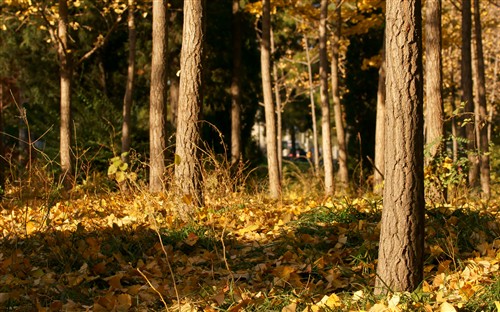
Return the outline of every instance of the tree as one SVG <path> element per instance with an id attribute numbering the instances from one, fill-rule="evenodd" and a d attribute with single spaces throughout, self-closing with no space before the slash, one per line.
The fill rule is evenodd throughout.
<path id="1" fill-rule="evenodd" d="M 322 113 L 322 140 L 323 152 L 325 191 L 325 195 L 330 196 L 334 194 L 334 174 L 332 150 L 331 135 L 330 113 L 330 109 L 328 91 L 328 71 L 327 48 L 327 36 L 326 25 L 328 10 L 328 0 L 321 0 L 320 9 L 319 43 L 320 65 L 320 94 Z"/>
<path id="2" fill-rule="evenodd" d="M 71 142 L 70 138 L 71 100 L 71 84 L 72 68 L 70 55 L 70 50 L 68 46 L 68 7 L 67 0 L 59 0 L 59 12 L 58 31 L 57 35 L 58 39 L 58 53 L 60 68 L 60 152 L 61 166 L 63 179 L 67 185 L 69 181 L 67 177 L 71 174 L 72 168 L 70 150 Z"/>
<path id="3" fill-rule="evenodd" d="M 125 93 L 123 101 L 123 116 L 121 145 L 122 161 L 128 164 L 128 154 L 123 154 L 129 152 L 131 143 L 130 135 L 131 125 L 131 111 L 133 90 L 134 88 L 136 48 L 136 31 L 134 14 L 135 12 L 135 0 L 128 0 L 128 16 L 127 20 L 129 49 L 128 59 L 127 76 Z"/>
<path id="4" fill-rule="evenodd" d="M 333 32 L 332 45 L 332 60 L 331 64 L 332 86 L 334 115 L 336 132 L 339 150 L 339 155 L 338 160 L 339 164 L 338 177 L 340 189 L 344 190 L 348 187 L 349 179 L 347 161 L 347 148 L 345 131 L 342 108 L 339 91 L 339 43 L 341 36 L 342 23 L 341 14 L 340 2 L 338 0 L 336 10 L 336 25 Z"/>
<path id="5" fill-rule="evenodd" d="M 306 54 L 307 66 L 308 70 L 309 86 L 309 94 L 311 110 L 312 124 L 313 137 L 314 159 L 314 165 L 315 171 L 317 174 L 319 167 L 319 160 L 318 137 L 317 127 L 316 112 L 316 106 L 314 98 L 314 90 L 312 68 L 312 63 L 309 51 L 309 43 L 307 37 L 304 36 L 304 42 Z"/>
<path id="6" fill-rule="evenodd" d="M 241 158 L 242 150 L 241 137 L 241 79 L 242 45 L 241 20 L 241 16 L 239 0 L 233 0 L 232 5 L 232 29 L 233 35 L 232 39 L 233 49 L 233 68 L 231 88 L 231 163 L 237 163 Z"/>
<path id="7" fill-rule="evenodd" d="M 374 184 L 373 189 L 376 194 L 383 194 L 384 175 L 385 165 L 385 160 L 384 156 L 385 152 L 385 134 L 386 122 L 385 118 L 386 114 L 386 107 L 385 103 L 386 99 L 385 92 L 386 94 L 386 76 L 385 69 L 386 65 L 385 56 L 385 35 L 384 37 L 384 44 L 381 51 L 382 61 L 380 65 L 379 72 L 377 96 L 376 121 L 374 166 Z"/>
<path id="8" fill-rule="evenodd" d="M 426 107 L 426 145 L 428 146 L 430 154 L 430 161 L 436 158 L 442 152 L 444 131 L 444 127 L 443 122 L 444 118 L 442 92 L 442 70 L 441 51 L 442 47 L 441 40 L 441 0 L 426 0 L 426 22 L 425 26 L 426 34 L 426 61 L 425 65 L 426 81 L 426 98 L 427 102 Z"/>
<path id="9" fill-rule="evenodd" d="M 268 167 L 270 197 L 276 199 L 281 195 L 281 185 L 279 173 L 279 167 L 277 151 L 276 128 L 275 109 L 273 101 L 271 75 L 271 55 L 270 57 L 271 35 L 270 8 L 270 0 L 262 0 L 262 27 L 261 50 L 261 70 L 263 90 L 263 95 L 265 110 L 266 132 L 266 140 Z"/>
<path id="10" fill-rule="evenodd" d="M 385 160 L 385 184 L 377 271 L 376 290 L 377 294 L 384 294 L 390 291 L 413 291 L 423 280 L 424 240 L 424 217 L 423 136 L 423 109 L 421 5 L 421 0 L 400 1 L 396 0 L 387 0 L 386 7 L 386 124 L 389 131 L 385 131 L 385 140 L 392 143 L 386 145 Z"/>
<path id="11" fill-rule="evenodd" d="M 479 170 L 478 169 L 478 158 L 475 151 L 476 147 L 474 112 L 473 85 L 472 74 L 471 35 L 472 24 L 471 13 L 471 0 L 462 0 L 462 27 L 461 31 L 462 35 L 462 42 L 461 53 L 462 57 L 461 64 L 461 76 L 462 98 L 462 102 L 465 103 L 465 120 L 464 118 L 466 132 L 469 164 L 469 185 L 473 187 L 477 186 Z"/>
<path id="12" fill-rule="evenodd" d="M 485 198 L 490 198 L 490 170 L 489 151 L 488 128 L 488 118 L 486 100 L 485 73 L 485 69 L 483 51 L 481 18 L 481 8 L 478 0 L 474 0 L 474 20 L 476 61 L 475 64 L 476 68 L 475 75 L 476 75 L 477 95 L 478 102 L 476 112 L 476 124 L 478 128 L 478 132 L 480 169 L 480 182 L 482 191 Z"/>
<path id="13" fill-rule="evenodd" d="M 152 192 L 159 192 L 163 190 L 163 177 L 165 170 L 165 160 L 164 153 L 166 148 L 165 133 L 165 129 L 167 90 L 167 71 L 166 67 L 167 51 L 167 35 L 168 31 L 167 18 L 167 1 L 153 1 L 153 14 L 152 35 L 153 45 L 152 50 L 151 73 L 150 102 L 149 122 L 150 130 L 149 129 L 150 154 L 149 190 Z"/>
<path id="14" fill-rule="evenodd" d="M 182 205 L 180 213 L 182 218 L 187 220 L 192 214 L 195 207 L 200 207 L 203 203 L 201 166 L 198 146 L 200 139 L 199 120 L 203 98 L 202 90 L 203 80 L 204 30 L 203 0 L 184 1 L 184 14 L 181 59 L 178 111 L 178 117 L 176 137 L 176 152 L 175 180 L 178 188 L 182 194 L 185 205 Z"/>

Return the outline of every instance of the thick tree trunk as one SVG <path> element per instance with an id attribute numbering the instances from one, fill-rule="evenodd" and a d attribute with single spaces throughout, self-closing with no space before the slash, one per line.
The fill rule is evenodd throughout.
<path id="1" fill-rule="evenodd" d="M 71 142 L 70 137 L 70 123 L 71 115 L 70 111 L 71 103 L 71 75 L 72 71 L 68 45 L 68 11 L 67 0 L 59 0 L 59 13 L 58 36 L 59 38 L 58 53 L 60 64 L 60 112 L 61 116 L 60 133 L 60 154 L 63 184 L 67 187 L 69 186 L 72 167 L 70 151 Z"/>
<path id="2" fill-rule="evenodd" d="M 165 159 L 164 154 L 166 147 L 165 121 L 166 117 L 167 84 L 167 70 L 166 66 L 167 52 L 167 35 L 168 31 L 167 18 L 167 9 L 168 5 L 166 1 L 153 1 L 153 32 L 152 36 L 153 40 L 151 72 L 150 102 L 149 123 L 150 129 L 149 133 L 150 137 L 150 161 L 149 188 L 150 192 L 156 193 L 164 190 L 163 177 L 165 170 Z"/>
<path id="3" fill-rule="evenodd" d="M 377 194 L 383 194 L 385 159 L 384 157 L 386 144 L 385 143 L 385 136 L 386 120 L 385 116 L 386 112 L 385 102 L 386 98 L 385 94 L 386 92 L 386 76 L 385 69 L 386 65 L 385 36 L 384 37 L 384 42 L 381 54 L 382 56 L 382 62 L 380 66 L 379 73 L 377 97 L 376 125 L 375 142 L 375 158 L 374 163 L 375 163 L 373 191 Z"/>
<path id="4" fill-rule="evenodd" d="M 129 51 L 128 60 L 127 77 L 125 93 L 123 103 L 123 118 L 122 131 L 121 146 L 122 160 L 128 164 L 129 159 L 128 154 L 123 154 L 129 152 L 131 143 L 130 135 L 131 131 L 131 111 L 133 91 L 134 87 L 135 69 L 136 43 L 136 31 L 134 14 L 135 10 L 134 0 L 128 0 L 128 21 L 127 19 L 128 30 Z"/>
<path id="5" fill-rule="evenodd" d="M 485 198 L 490 198 L 490 168 L 489 151 L 488 128 L 488 117 L 486 99 L 485 76 L 485 70 L 482 39 L 482 30 L 480 14 L 481 14 L 479 0 L 474 0 L 474 18 L 475 34 L 476 68 L 475 75 L 476 73 L 478 108 L 476 111 L 477 117 L 476 117 L 479 134 L 480 182 L 482 191 Z"/>
<path id="6" fill-rule="evenodd" d="M 202 90 L 203 84 L 204 31 L 204 20 L 203 0 L 184 1 L 184 16 L 181 59 L 180 63 L 181 67 L 179 93 L 178 119 L 176 137 L 176 155 L 175 178 L 178 189 L 182 192 L 184 205 L 180 206 L 180 215 L 185 220 L 189 219 L 196 208 L 204 204 L 202 188 L 202 179 L 199 146 L 200 137 L 199 122 L 203 98 Z"/>
<path id="7" fill-rule="evenodd" d="M 441 0 L 426 0 L 426 23 L 425 27 L 426 33 L 426 89 L 426 144 L 429 148 L 430 154 L 429 162 L 438 157 L 442 151 L 444 131 L 444 115 L 442 93 L 442 76 L 441 37 Z"/>
<path id="8" fill-rule="evenodd" d="M 314 91 L 312 69 L 311 58 L 310 58 L 308 38 L 304 37 L 304 41 L 306 53 L 306 57 L 308 70 L 309 86 L 309 92 L 311 111 L 312 124 L 313 136 L 313 141 L 314 155 L 313 153 L 314 161 L 314 168 L 316 175 L 319 171 L 319 160 L 318 137 L 317 125 L 316 110 L 316 106 L 314 98 Z"/>
<path id="9" fill-rule="evenodd" d="M 330 111 L 330 107 L 328 93 L 328 71 L 327 48 L 327 34 L 326 25 L 328 9 L 328 0 L 321 0 L 319 35 L 320 72 L 320 95 L 322 111 L 322 134 L 323 150 L 325 193 L 326 196 L 332 196 L 334 193 L 334 172 L 332 151 L 331 134 Z"/>
<path id="10" fill-rule="evenodd" d="M 231 164 L 237 163 L 241 159 L 242 155 L 241 128 L 241 74 L 242 50 L 241 17 L 239 0 L 233 0 L 232 5 L 232 21 L 233 29 L 232 27 L 233 35 L 232 39 L 233 49 L 233 66 L 231 90 Z"/>
<path id="11" fill-rule="evenodd" d="M 273 101 L 271 75 L 270 68 L 271 68 L 270 45 L 271 41 L 270 4 L 270 0 L 263 0 L 262 3 L 263 8 L 262 23 L 261 57 L 261 65 L 264 103 L 265 109 L 266 131 L 267 161 L 268 159 L 269 189 L 271 198 L 278 199 L 281 194 L 281 185 L 279 173 L 279 167 L 277 151 L 276 129 L 275 110 Z"/>
<path id="12" fill-rule="evenodd" d="M 423 146 L 423 99 L 421 9 L 421 0 L 400 1 L 396 0 L 388 0 L 386 5 L 386 68 L 387 72 L 386 81 L 386 118 L 387 125 L 386 142 L 392 142 L 386 146 L 385 163 L 384 209 L 382 215 L 376 285 L 376 293 L 384 294 L 390 291 L 398 292 L 415 290 L 420 284 L 423 278 L 424 242 L 424 223 Z"/>
<path id="13" fill-rule="evenodd" d="M 475 131 L 474 108 L 472 70 L 471 39 L 471 0 L 462 0 L 462 43 L 461 54 L 462 52 L 461 71 L 462 100 L 465 104 L 465 110 L 467 122 L 466 127 L 466 136 L 468 140 L 467 149 L 468 147 L 469 171 L 469 185 L 472 187 L 476 187 L 478 182 L 479 172 L 479 161 L 476 149 L 476 138 Z"/>
<path id="14" fill-rule="evenodd" d="M 332 40 L 332 59 L 331 68 L 332 82 L 333 104 L 335 120 L 335 125 L 339 151 L 339 160 L 338 158 L 339 165 L 338 176 L 339 188 L 344 191 L 348 186 L 349 181 L 347 161 L 347 151 L 345 129 L 344 125 L 342 107 L 339 92 L 339 43 L 341 36 L 341 28 L 342 24 L 341 13 L 341 8 L 337 7 L 336 13 L 337 13 L 336 25 Z"/>

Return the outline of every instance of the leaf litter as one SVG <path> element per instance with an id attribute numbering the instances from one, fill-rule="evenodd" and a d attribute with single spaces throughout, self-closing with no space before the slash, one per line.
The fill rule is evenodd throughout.
<path id="1" fill-rule="evenodd" d="M 234 196 L 230 199 L 208 199 L 207 206 L 199 211 L 193 223 L 182 223 L 175 216 L 174 200 L 166 195 L 154 197 L 146 194 L 124 195 L 109 194 L 104 196 L 87 196 L 57 203 L 51 207 L 36 204 L 20 206 L 7 202 L 2 206 L 0 222 L 1 245 L 0 254 L 0 307 L 12 311 L 231 311 L 455 311 L 470 309 L 472 303 L 484 310 L 496 311 L 500 305 L 500 295 L 492 297 L 488 290 L 500 286 L 499 270 L 500 250 L 500 224 L 497 217 L 498 209 L 496 202 L 490 202 L 487 209 L 481 204 L 456 207 L 444 206 L 427 210 L 425 281 L 415 293 L 394 293 L 384 297 L 375 297 L 372 292 L 375 276 L 381 204 L 380 199 L 346 198 L 324 201 L 296 196 L 277 202 L 255 197 Z"/>

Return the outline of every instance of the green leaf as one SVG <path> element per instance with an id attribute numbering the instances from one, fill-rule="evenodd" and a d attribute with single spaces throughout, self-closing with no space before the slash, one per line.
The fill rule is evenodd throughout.
<path id="1" fill-rule="evenodd" d="M 111 175 L 115 174 L 117 172 L 118 168 L 118 167 L 113 164 L 109 166 L 108 170 L 107 174 L 108 172 L 108 176 Z"/>
<path id="2" fill-rule="evenodd" d="M 126 178 L 126 173 L 122 171 L 118 171 L 115 176 L 115 180 L 119 183 L 123 182 Z"/>
<path id="3" fill-rule="evenodd" d="M 122 163 L 119 167 L 120 171 L 126 171 L 128 168 L 128 163 Z"/>

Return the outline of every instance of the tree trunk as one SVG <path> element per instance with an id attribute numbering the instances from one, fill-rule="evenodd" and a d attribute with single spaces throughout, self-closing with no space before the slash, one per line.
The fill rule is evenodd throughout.
<path id="1" fill-rule="evenodd" d="M 441 37 L 441 0 L 426 0 L 426 23 L 425 27 L 426 33 L 426 71 L 426 98 L 427 102 L 426 107 L 426 144 L 429 148 L 430 154 L 429 162 L 438 157 L 441 152 L 443 147 L 444 127 L 443 123 L 444 119 L 442 92 L 442 76 Z"/>
<path id="2" fill-rule="evenodd" d="M 490 197 L 490 168 L 489 151 L 488 128 L 488 117 L 486 99 L 485 76 L 485 71 L 482 38 L 482 30 L 480 12 L 481 14 L 479 0 L 474 0 L 474 16 L 475 36 L 476 66 L 477 70 L 475 72 L 476 76 L 478 105 L 477 114 L 477 125 L 479 132 L 480 184 L 485 199 Z"/>
<path id="3" fill-rule="evenodd" d="M 59 13 L 58 34 L 59 40 L 58 49 L 58 53 L 60 64 L 60 109 L 61 113 L 60 136 L 60 154 L 63 184 L 67 187 L 69 187 L 72 166 L 70 152 L 71 141 L 70 140 L 70 120 L 71 116 L 70 112 L 71 102 L 71 75 L 72 71 L 71 66 L 70 54 L 68 46 L 68 11 L 67 0 L 59 0 Z"/>
<path id="4" fill-rule="evenodd" d="M 336 11 L 337 13 L 337 21 L 332 40 L 332 59 L 331 68 L 332 82 L 333 104 L 335 120 L 335 125 L 339 151 L 339 167 L 338 174 L 339 188 L 344 191 L 348 186 L 349 181 L 347 161 L 347 151 L 345 129 L 344 125 L 342 107 L 339 92 L 339 43 L 341 36 L 341 28 L 342 24 L 341 13 L 341 8 L 337 7 Z"/>
<path id="5" fill-rule="evenodd" d="M 166 147 L 165 129 L 167 89 L 167 70 L 166 65 L 168 40 L 167 39 L 168 28 L 167 21 L 167 1 L 153 1 L 153 32 L 152 36 L 153 40 L 152 54 L 151 73 L 150 102 L 149 123 L 150 129 L 149 133 L 150 137 L 150 161 L 149 188 L 150 192 L 156 193 L 164 190 L 163 177 L 165 170 L 165 159 L 164 154 Z"/>
<path id="6" fill-rule="evenodd" d="M 203 80 L 204 34 L 204 20 L 203 0 L 184 1 L 184 17 L 181 58 L 180 64 L 181 68 L 180 76 L 178 118 L 176 137 L 176 155 L 175 178 L 178 189 L 182 192 L 184 205 L 180 207 L 181 216 L 185 221 L 192 216 L 194 209 L 203 205 L 202 180 L 199 147 L 200 135 L 199 122 L 203 98 L 202 90 Z"/>
<path id="7" fill-rule="evenodd" d="M 382 62 L 380 66 L 379 73 L 377 97 L 376 123 L 375 144 L 375 157 L 374 184 L 373 189 L 375 194 L 383 194 L 385 162 L 384 154 L 386 146 L 385 142 L 386 114 L 386 108 L 385 104 L 386 98 L 386 74 L 385 69 L 386 65 L 385 34 L 384 37 L 384 42 L 381 54 L 382 56 Z"/>
<path id="8" fill-rule="evenodd" d="M 320 93 L 322 112 L 322 131 L 323 155 L 325 180 L 325 196 L 332 196 L 334 193 L 334 174 L 332 150 L 331 137 L 330 112 L 330 107 L 328 93 L 328 71 L 327 48 L 327 36 L 326 25 L 328 10 L 328 0 L 321 0 L 319 35 L 320 72 Z"/>
<path id="9" fill-rule="evenodd" d="M 177 129 L 178 110 L 179 88 L 179 80 L 177 76 L 176 75 L 172 75 L 170 79 L 169 95 L 170 121 L 173 128 L 173 129 Z"/>
<path id="10" fill-rule="evenodd" d="M 278 72 L 278 67 L 275 61 L 272 66 L 273 67 L 274 87 L 274 93 L 276 104 L 276 112 L 277 144 L 277 152 L 278 162 L 279 174 L 280 180 L 282 177 L 282 164 L 283 160 L 282 147 L 282 108 L 283 110 L 282 103 L 280 93 L 280 78 Z M 271 26 L 271 34 L 270 38 L 271 42 L 271 54 L 274 55 L 275 51 L 274 38 L 274 34 Z"/>
<path id="11" fill-rule="evenodd" d="M 459 127 L 457 117 L 454 113 L 451 117 L 452 144 L 452 155 L 453 161 L 455 164 L 458 160 L 459 150 L 458 137 L 463 137 L 462 131 L 464 129 Z M 449 70 L 450 74 L 450 100 L 452 107 L 452 111 L 456 111 L 457 107 L 456 106 L 456 102 L 457 94 L 456 96 L 455 77 L 455 70 L 453 62 L 449 62 L 450 66 Z M 452 53 L 452 46 L 449 49 L 449 56 L 451 59 Z"/>
<path id="12" fill-rule="evenodd" d="M 423 278 L 424 242 L 424 217 L 423 136 L 423 110 L 421 4 L 420 0 L 401 1 L 397 0 L 388 0 L 386 6 L 386 73 L 386 118 L 387 125 L 386 142 L 392 142 L 386 146 L 385 163 L 384 208 L 382 214 L 379 254 L 375 290 L 377 294 L 384 294 L 390 291 L 398 292 L 415 290 L 420 284 Z"/>
<path id="13" fill-rule="evenodd" d="M 7 162 L 5 153 L 4 140 L 3 142 L 4 136 L 4 122 L 3 118 L 4 100 L 4 96 L 3 92 L 4 88 L 3 84 L 0 81 L 0 201 L 2 200 L 5 194 L 5 174 L 7 167 Z"/>
<path id="14" fill-rule="evenodd" d="M 317 125 L 316 112 L 316 107 L 314 97 L 314 91 L 311 59 L 310 57 L 308 40 L 304 35 L 304 41 L 306 53 L 306 57 L 308 70 L 309 84 L 309 95 L 310 99 L 311 113 L 313 133 L 314 161 L 314 165 L 315 173 L 317 174 L 319 170 L 319 160 L 318 137 Z"/>
<path id="15" fill-rule="evenodd" d="M 470 187 L 476 187 L 478 182 L 479 168 L 479 160 L 477 156 L 476 149 L 475 123 L 474 118 L 474 105 L 473 92 L 472 69 L 471 40 L 471 0 L 463 0 L 462 3 L 462 49 L 461 47 L 462 59 L 461 68 L 462 102 L 465 103 L 465 117 L 467 121 L 465 128 L 468 142 L 467 146 L 468 150 L 469 168 L 469 183 Z"/>
<path id="16" fill-rule="evenodd" d="M 275 109 L 273 101 L 271 75 L 270 70 L 271 66 L 270 47 L 270 34 L 271 30 L 270 15 L 270 0 L 263 0 L 262 5 L 263 9 L 262 22 L 261 59 L 261 65 L 264 103 L 265 109 L 266 131 L 267 161 L 268 159 L 269 189 L 271 198 L 278 199 L 281 194 L 281 185 L 279 173 L 279 168 L 277 150 L 276 130 Z"/>
<path id="17" fill-rule="evenodd" d="M 238 162 L 241 158 L 242 154 L 241 131 L 241 74 L 242 50 L 241 17 L 239 0 L 233 0 L 232 7 L 232 25 L 233 25 L 232 29 L 233 35 L 232 39 L 233 49 L 233 68 L 231 90 L 231 163 L 233 164 Z"/>
<path id="18" fill-rule="evenodd" d="M 128 154 L 123 154 L 129 152 L 131 143 L 130 135 L 131 129 L 131 111 L 133 91 L 134 86 L 135 70 L 136 42 L 136 31 L 134 14 L 135 10 L 134 0 L 128 0 L 128 20 L 127 20 L 129 39 L 128 37 L 129 45 L 128 65 L 127 72 L 127 77 L 125 93 L 123 103 L 123 115 L 122 133 L 121 146 L 122 160 L 126 163 L 130 162 Z"/>

